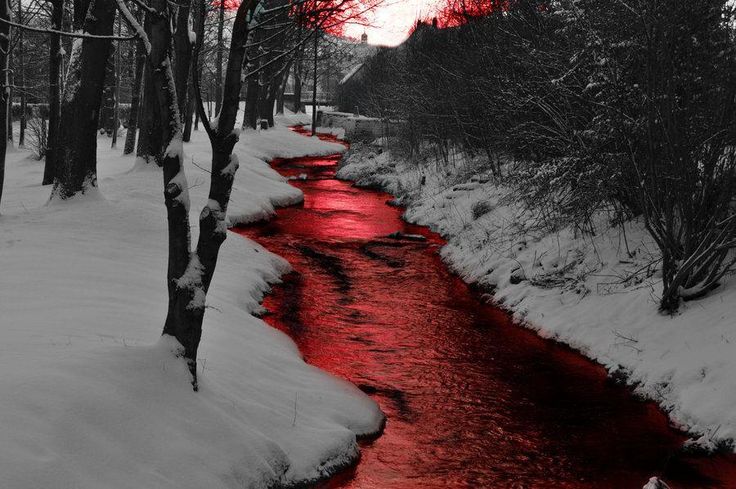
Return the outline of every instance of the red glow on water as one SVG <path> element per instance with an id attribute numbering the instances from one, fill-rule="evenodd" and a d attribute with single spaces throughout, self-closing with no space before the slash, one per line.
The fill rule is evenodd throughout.
<path id="1" fill-rule="evenodd" d="M 274 221 L 236 230 L 289 260 L 295 270 L 263 303 L 271 313 L 265 320 L 292 337 L 308 362 L 353 382 L 378 402 L 388 418 L 384 434 L 376 440 L 362 442 L 361 463 L 322 485 L 326 487 L 401 489 L 461 487 L 506 488 L 640 488 L 651 475 L 663 476 L 673 488 L 736 487 L 735 457 L 704 458 L 682 455 L 683 435 L 670 428 L 667 418 L 654 404 L 635 400 L 628 389 L 612 384 L 604 370 L 578 354 L 514 324 L 505 312 L 482 302 L 476 293 L 444 267 L 436 253 L 443 240 L 426 229 L 403 222 L 401 209 L 384 205 L 391 195 L 359 189 L 333 178 L 338 156 L 274 161 L 273 166 L 286 175 L 306 174 L 309 179 L 293 181 L 305 194 L 304 205 L 280 210 Z M 394 231 L 427 236 L 426 242 L 390 238 Z"/>

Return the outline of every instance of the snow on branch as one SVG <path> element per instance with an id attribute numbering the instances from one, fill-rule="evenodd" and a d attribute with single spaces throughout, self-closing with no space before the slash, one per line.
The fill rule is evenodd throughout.
<path id="1" fill-rule="evenodd" d="M 147 54 L 150 55 L 151 51 L 151 45 L 149 40 L 143 28 L 137 20 L 132 14 L 123 0 L 116 0 L 117 5 L 119 10 L 127 22 L 136 33 L 136 37 L 140 38 L 145 48 Z"/>
<path id="2" fill-rule="evenodd" d="M 67 37 L 77 38 L 106 39 L 118 41 L 131 41 L 136 39 L 138 35 L 129 36 L 99 35 L 92 34 L 81 32 L 68 32 L 51 29 L 34 27 L 0 18 L 0 23 L 3 23 L 19 29 L 46 34 L 54 34 Z"/>

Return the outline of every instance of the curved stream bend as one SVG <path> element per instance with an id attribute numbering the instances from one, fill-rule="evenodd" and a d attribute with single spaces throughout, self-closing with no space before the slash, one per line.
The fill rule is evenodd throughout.
<path id="1" fill-rule="evenodd" d="M 627 389 L 610 383 L 603 369 L 580 355 L 513 324 L 505 312 L 481 302 L 470 288 L 447 270 L 435 252 L 441 241 L 437 235 L 401 220 L 401 210 L 386 205 L 389 194 L 360 189 L 334 178 L 339 155 L 274 161 L 273 166 L 285 176 L 307 175 L 307 179 L 293 181 L 305 194 L 304 205 L 280 210 L 274 221 L 236 230 L 289 260 L 295 269 L 265 302 L 269 323 L 292 336 L 308 362 L 354 383 L 378 402 L 389 419 L 383 437 L 362 443 L 361 463 L 327 483 L 331 487 L 391 489 L 466 487 L 491 488 L 641 488 L 651 475 L 661 475 L 673 488 L 736 487 L 735 457 L 703 458 L 682 455 L 683 436 L 669 427 L 666 416 L 653 404 L 636 400 Z M 425 241 L 388 237 L 395 232 L 424 235 Z"/>

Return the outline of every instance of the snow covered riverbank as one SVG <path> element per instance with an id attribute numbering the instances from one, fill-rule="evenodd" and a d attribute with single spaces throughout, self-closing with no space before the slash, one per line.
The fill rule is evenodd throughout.
<path id="1" fill-rule="evenodd" d="M 145 487 L 208 488 L 268 487 L 322 477 L 357 458 L 356 436 L 376 432 L 384 419 L 374 402 L 353 386 L 304 363 L 292 341 L 254 316 L 263 295 L 290 265 L 257 244 L 233 234 L 225 241 L 210 293 L 200 353 L 200 393 L 192 392 L 185 365 L 170 354 L 172 346 L 159 338 L 166 312 L 166 220 L 160 171 L 135 165 L 135 159 L 108 148 L 109 138 L 99 138 L 99 192 L 74 201 L 47 204 L 50 188 L 40 186 L 43 163 L 28 159 L 25 150 L 9 154 L 0 221 L 0 370 L 0 487 L 141 488 Z M 300 202 L 302 195 L 264 162 L 271 158 L 342 152 L 342 146 L 302 137 L 281 126 L 268 132 L 245 132 L 236 148 L 240 163 L 232 195 L 230 218 L 233 224 L 271 217 L 276 206 Z M 205 203 L 208 181 L 209 149 L 204 133 L 199 131 L 184 148 L 194 217 Z"/>
<path id="2" fill-rule="evenodd" d="M 679 426 L 695 434 L 697 444 L 706 448 L 733 447 L 736 431 L 736 333 L 733 326 L 736 315 L 736 280 L 730 275 L 719 289 L 705 299 L 684 304 L 676 317 L 663 316 L 657 312 L 657 296 L 661 289 L 658 277 L 656 248 L 638 222 L 628 224 L 625 231 L 610 227 L 606 216 L 599 216 L 597 236 L 582 235 L 571 228 L 546 233 L 529 224 L 534 220 L 507 189 L 496 185 L 490 175 L 479 175 L 474 161 L 457 161 L 448 173 L 430 157 L 417 164 L 394 158 L 380 147 L 355 145 L 343 161 L 337 177 L 356 181 L 358 185 L 380 187 L 399 197 L 401 203 L 407 206 L 406 220 L 428 226 L 444 235 L 449 243 L 440 251 L 445 262 L 468 282 L 493 290 L 492 300 L 511 310 L 518 320 L 541 335 L 567 344 L 605 366 L 612 375 L 625 377 L 636 392 L 659 403 Z"/>

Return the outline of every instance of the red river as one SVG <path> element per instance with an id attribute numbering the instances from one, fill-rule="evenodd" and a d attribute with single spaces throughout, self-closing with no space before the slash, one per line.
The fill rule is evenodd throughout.
<path id="1" fill-rule="evenodd" d="M 304 205 L 281 209 L 273 221 L 235 230 L 289 260 L 294 269 L 265 301 L 268 322 L 292 337 L 308 362 L 352 382 L 378 402 L 388 419 L 384 433 L 378 439 L 361 441 L 362 458 L 357 465 L 321 486 L 370 489 L 457 488 L 559 488 L 640 489 L 652 475 L 660 476 L 673 488 L 736 488 L 736 458 L 731 455 L 709 456 L 687 454 L 681 449 L 686 437 L 671 427 L 666 416 L 654 404 L 634 398 L 630 390 L 609 380 L 604 369 L 573 351 L 514 324 L 505 312 L 484 302 L 478 293 L 448 271 L 437 255 L 440 236 L 401 220 L 402 210 L 385 204 L 392 197 L 382 192 L 360 189 L 334 178 L 339 155 L 273 161 L 272 166 L 285 176 L 307 175 L 307 179 L 291 182 L 304 192 Z M 396 232 L 426 236 L 426 242 L 387 237 Z"/>

